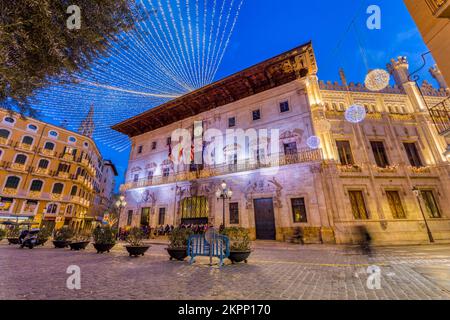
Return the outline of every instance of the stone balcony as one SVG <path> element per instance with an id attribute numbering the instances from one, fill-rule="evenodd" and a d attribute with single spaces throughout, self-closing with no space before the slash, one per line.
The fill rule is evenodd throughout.
<path id="1" fill-rule="evenodd" d="M 11 169 L 16 171 L 25 172 L 26 170 L 26 166 L 23 164 L 16 163 L 12 163 L 10 167 Z"/>
<path id="2" fill-rule="evenodd" d="M 284 154 L 270 156 L 266 164 L 252 160 L 247 159 L 239 162 L 236 164 L 228 164 L 213 166 L 209 166 L 197 171 L 180 171 L 168 176 L 155 176 L 151 179 L 141 179 L 141 180 L 124 184 L 120 188 L 122 192 L 133 189 L 174 183 L 223 176 L 231 174 L 258 170 L 268 168 L 275 168 L 284 166 L 310 162 L 323 161 L 322 149 L 305 149 L 293 154 L 286 155 Z"/>

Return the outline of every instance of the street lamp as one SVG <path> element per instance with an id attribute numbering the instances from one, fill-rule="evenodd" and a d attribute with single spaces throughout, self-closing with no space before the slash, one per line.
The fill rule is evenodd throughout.
<path id="1" fill-rule="evenodd" d="M 421 194 L 420 190 L 416 187 L 415 186 L 412 190 L 418 201 L 420 210 L 427 230 L 428 238 L 429 236 L 429 240 L 432 244 L 434 241 L 434 239 L 431 232 L 430 228 L 429 228 L 427 220 L 421 204 Z"/>
<path id="2" fill-rule="evenodd" d="M 117 224 L 118 224 L 117 228 L 119 232 L 120 226 L 120 219 L 122 212 L 123 208 L 125 208 L 127 204 L 127 202 L 125 200 L 125 196 L 121 195 L 116 203 L 117 204 L 115 204 L 119 211 L 119 216 Z"/>
<path id="3" fill-rule="evenodd" d="M 216 196 L 218 200 L 221 199 L 223 200 L 223 218 L 221 228 L 225 228 L 225 201 L 226 199 L 230 199 L 232 197 L 233 193 L 230 187 L 228 187 L 225 181 L 223 181 L 220 186 L 217 190 L 216 192 Z"/>

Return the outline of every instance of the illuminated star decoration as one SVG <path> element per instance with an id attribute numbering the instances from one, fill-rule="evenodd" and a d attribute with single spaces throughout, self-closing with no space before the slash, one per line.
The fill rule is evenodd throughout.
<path id="1" fill-rule="evenodd" d="M 347 109 L 345 113 L 345 117 L 348 122 L 355 123 L 359 123 L 363 121 L 366 117 L 367 113 L 366 114 L 366 110 L 363 106 L 357 105 L 356 104 L 351 106 Z"/>
<path id="2" fill-rule="evenodd" d="M 312 136 L 308 138 L 306 144 L 312 149 L 318 149 L 320 147 L 321 143 L 321 141 L 319 137 L 315 136 Z"/>
<path id="3" fill-rule="evenodd" d="M 212 83 L 229 45 L 244 0 L 136 0 L 143 8 L 145 20 L 137 19 L 135 30 L 119 35 L 117 42 L 113 44 L 109 56 L 97 61 L 90 71 L 76 75 L 77 83 L 71 84 L 56 84 L 37 93 L 34 108 L 42 113 L 44 117 L 50 118 L 60 124 L 67 121 L 67 129 L 77 130 L 81 122 L 93 104 L 95 125 L 94 138 L 98 141 L 119 151 L 127 149 L 130 143 L 126 136 L 112 130 L 111 126 L 180 96 Z"/>
<path id="4" fill-rule="evenodd" d="M 365 87 L 371 91 L 380 91 L 384 89 L 389 85 L 390 77 L 389 73 L 386 71 L 382 69 L 377 69 L 370 71 L 367 75 L 365 81 Z"/>

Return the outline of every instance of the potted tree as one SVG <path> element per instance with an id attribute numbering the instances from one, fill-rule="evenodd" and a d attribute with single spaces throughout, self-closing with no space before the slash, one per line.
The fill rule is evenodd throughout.
<path id="1" fill-rule="evenodd" d="M 140 256 L 144 256 L 145 252 L 147 252 L 150 247 L 149 245 L 145 245 L 143 244 L 143 240 L 145 237 L 145 233 L 139 228 L 135 227 L 130 230 L 126 240 L 129 245 L 125 246 L 128 252 L 130 257 L 132 256 L 136 257 Z"/>
<path id="2" fill-rule="evenodd" d="M 193 234 L 193 230 L 186 228 L 175 228 L 172 232 L 169 237 L 169 245 L 167 249 L 170 256 L 170 260 L 174 260 L 183 261 L 187 256 L 187 249 L 188 241 L 189 237 Z"/>
<path id="3" fill-rule="evenodd" d="M 74 235 L 74 231 L 70 228 L 66 226 L 65 226 L 60 229 L 56 230 L 53 237 L 53 244 L 55 248 L 65 248 L 69 246 Z"/>
<path id="4" fill-rule="evenodd" d="M 19 238 L 20 233 L 20 229 L 17 225 L 12 228 L 8 229 L 8 230 L 6 233 L 6 235 L 9 245 L 15 245 L 20 243 Z"/>
<path id="5" fill-rule="evenodd" d="M 99 226 L 94 229 L 93 234 L 94 246 L 97 251 L 97 253 L 101 253 L 110 252 L 111 249 L 115 246 L 116 242 L 116 237 L 115 233 L 110 226 L 103 226 L 101 227 Z"/>
<path id="6" fill-rule="evenodd" d="M 229 258 L 233 264 L 236 263 L 243 262 L 247 263 L 248 258 L 251 253 L 251 248 L 250 243 L 251 245 L 250 236 L 248 230 L 244 228 L 236 227 L 229 228 L 225 228 L 222 233 L 228 237 L 230 242 L 230 254 Z"/>
<path id="7" fill-rule="evenodd" d="M 90 242 L 90 235 L 84 232 L 78 232 L 73 238 L 71 243 L 69 245 L 71 250 L 77 251 L 84 250 L 85 250 L 88 245 Z"/>
<path id="8" fill-rule="evenodd" d="M 37 244 L 35 245 L 39 245 L 44 246 L 46 242 L 50 239 L 52 232 L 51 228 L 45 227 L 40 230 L 40 231 L 37 235 Z"/>

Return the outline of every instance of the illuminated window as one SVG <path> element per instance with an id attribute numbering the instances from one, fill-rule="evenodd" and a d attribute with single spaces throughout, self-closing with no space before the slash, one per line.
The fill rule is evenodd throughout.
<path id="1" fill-rule="evenodd" d="M 437 203 L 434 195 L 433 191 L 429 190 L 421 190 L 421 195 L 427 211 L 430 218 L 441 218 L 441 214 Z"/>
<path id="2" fill-rule="evenodd" d="M 369 218 L 368 213 L 365 202 L 364 196 L 362 191 L 348 191 L 351 205 L 352 212 L 355 219 L 360 220 L 366 220 Z"/>
<path id="3" fill-rule="evenodd" d="M 400 196 L 398 191 L 386 191 L 386 194 L 391 212 L 394 219 L 406 219 L 406 215 L 401 201 Z"/>
<path id="4" fill-rule="evenodd" d="M 209 204 L 206 197 L 191 197 L 182 199 L 181 204 L 182 219 L 203 219 L 209 217 Z"/>
<path id="5" fill-rule="evenodd" d="M 292 198 L 291 201 L 293 215 L 293 219 L 294 223 L 307 223 L 307 216 L 305 203 L 305 199 L 303 198 Z"/>
<path id="6" fill-rule="evenodd" d="M 351 150 L 350 142 L 348 141 L 336 141 L 336 144 L 338 151 L 340 162 L 343 165 L 352 165 L 355 163 L 354 162 Z"/>
<path id="7" fill-rule="evenodd" d="M 148 208 L 142 208 L 141 211 L 141 226 L 149 226 L 150 224 L 150 208 L 146 207 Z"/>

